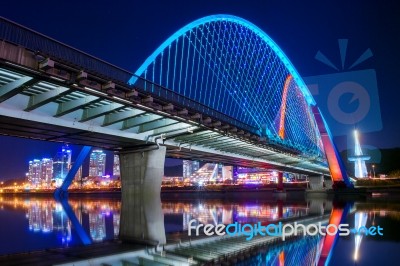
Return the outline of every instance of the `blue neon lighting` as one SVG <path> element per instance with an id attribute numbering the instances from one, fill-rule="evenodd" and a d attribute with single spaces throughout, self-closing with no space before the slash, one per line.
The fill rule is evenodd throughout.
<path id="1" fill-rule="evenodd" d="M 212 108 L 258 130 L 254 132 L 267 137 L 271 141 L 296 149 L 307 155 L 318 157 L 322 156 L 319 133 L 310 106 L 315 104 L 313 97 L 289 59 L 271 38 L 262 30 L 248 21 L 232 15 L 214 15 L 202 18 L 188 24 L 176 32 L 158 47 L 146 60 L 135 73 L 128 83 L 134 86 L 138 76 L 148 79 L 175 92 Z M 278 137 L 280 116 L 280 106 L 286 106 L 284 119 L 285 139 Z M 286 99 L 287 103 L 282 105 L 284 84 L 288 74 L 293 77 L 290 83 Z M 145 87 L 146 91 L 153 92 L 153 85 Z"/>
<path id="2" fill-rule="evenodd" d="M 304 96 L 309 104 L 315 105 L 315 101 L 307 87 L 301 77 L 288 58 L 275 42 L 262 30 L 258 27 L 252 23 L 242 18 L 236 16 L 223 14 L 219 14 L 217 15 L 213 15 L 201 18 L 190 23 L 180 29 L 172 35 L 153 52 L 139 68 L 134 75 L 141 76 L 146 68 L 172 43 L 177 39 L 187 32 L 196 27 L 203 24 L 212 22 L 217 21 L 226 21 L 236 23 L 248 28 L 261 37 L 276 53 L 292 75 L 297 83 L 298 83 Z M 132 77 L 129 82 L 129 84 L 134 84 L 136 80 L 136 77 Z"/>

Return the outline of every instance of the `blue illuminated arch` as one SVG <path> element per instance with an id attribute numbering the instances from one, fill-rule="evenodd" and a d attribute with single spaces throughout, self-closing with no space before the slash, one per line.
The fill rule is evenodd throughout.
<path id="1" fill-rule="evenodd" d="M 172 35 L 157 48 L 146 60 L 139 68 L 134 75 L 141 76 L 145 70 L 161 53 L 163 51 L 173 42 L 178 38 L 187 32 L 196 27 L 203 24 L 215 21 L 223 20 L 233 22 L 244 26 L 250 29 L 260 36 L 275 52 L 288 69 L 292 75 L 294 79 L 299 85 L 304 96 L 309 104 L 315 105 L 314 99 L 304 82 L 288 58 L 285 54 L 273 40 L 263 31 L 258 27 L 252 23 L 242 18 L 231 15 L 220 14 L 216 15 L 213 15 L 201 18 L 190 23 L 180 29 Z M 133 76 L 128 83 L 131 84 L 135 83 L 137 78 Z"/>
<path id="2" fill-rule="evenodd" d="M 134 86 L 138 76 L 167 88 L 192 100 L 199 102 L 258 130 L 252 133 L 260 132 L 271 140 L 298 150 L 308 155 L 322 156 L 320 137 L 315 120 L 310 107 L 315 104 L 313 97 L 302 79 L 288 58 L 273 40 L 262 30 L 248 21 L 232 15 L 213 15 L 199 19 L 188 24 L 176 32 L 157 48 L 138 69 L 128 83 Z M 278 134 L 283 127 L 286 134 Z M 152 92 L 152 88 L 144 88 Z"/>

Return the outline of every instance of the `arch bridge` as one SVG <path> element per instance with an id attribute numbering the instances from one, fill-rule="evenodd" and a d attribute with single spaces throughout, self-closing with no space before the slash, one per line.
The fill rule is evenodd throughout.
<path id="1" fill-rule="evenodd" d="M 277 44 L 262 30 L 250 22 L 238 17 L 227 15 L 215 15 L 199 19 L 181 28 L 157 48 L 134 74 L 1 17 L 0 19 L 0 134 L 94 146 L 120 151 L 121 157 L 121 174 L 127 176 L 137 173 L 145 180 L 148 175 L 162 175 L 165 155 L 177 158 L 217 162 L 233 165 L 272 168 L 283 171 L 297 172 L 312 175 L 330 175 L 336 187 L 350 186 L 345 170 L 330 135 L 329 130 L 312 96 L 297 71 Z M 148 187 L 158 187 L 162 179 L 149 179 Z M 143 161 L 137 165 L 133 161 Z"/>

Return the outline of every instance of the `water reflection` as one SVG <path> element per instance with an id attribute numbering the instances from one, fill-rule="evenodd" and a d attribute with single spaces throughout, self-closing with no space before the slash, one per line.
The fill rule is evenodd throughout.
<path id="1" fill-rule="evenodd" d="M 368 216 L 366 212 L 365 212 L 360 211 L 355 213 L 355 220 L 354 225 L 355 223 L 355 228 L 358 228 L 365 227 L 367 222 Z M 355 244 L 354 254 L 353 258 L 355 262 L 356 261 L 358 260 L 359 252 L 360 247 L 363 236 L 362 234 L 358 234 L 354 236 Z"/>
<path id="2" fill-rule="evenodd" d="M 280 201 L 250 202 L 235 203 L 230 202 L 212 201 L 184 202 L 167 202 L 163 201 L 162 206 L 167 232 L 182 231 L 186 230 L 190 220 L 195 219 L 203 224 L 228 224 L 236 222 L 243 223 L 258 223 L 256 222 L 269 223 L 283 219 L 299 217 L 308 215 L 309 209 L 307 202 L 295 203 L 289 203 Z M 175 222 L 172 225 L 170 221 Z M 178 223 L 182 224 L 179 227 Z"/>
<path id="3" fill-rule="evenodd" d="M 13 227 L 13 231 L 20 232 L 20 236 L 13 236 L 22 239 L 27 235 L 31 238 L 46 242 L 44 247 L 66 247 L 72 245 L 79 245 L 83 243 L 82 237 L 77 231 L 78 227 L 82 227 L 84 232 L 89 236 L 92 242 L 99 242 L 114 239 L 118 237 L 120 229 L 121 200 L 117 198 L 86 199 L 76 198 L 70 198 L 67 203 L 73 212 L 68 215 L 61 202 L 56 202 L 53 198 L 39 197 L 1 197 L 0 202 L 0 225 L 5 226 L 4 222 L 10 211 L 24 214 L 24 219 L 19 218 L 18 222 L 6 225 Z M 220 223 L 227 224 L 236 222 L 245 223 L 258 221 L 269 222 L 287 218 L 307 215 L 309 209 L 306 202 L 301 203 L 271 202 L 236 203 L 213 200 L 203 201 L 162 201 L 162 210 L 164 217 L 165 229 L 167 233 L 179 232 L 187 230 L 188 221 L 195 219 L 205 224 L 216 224 Z M 38 249 L 35 245 L 29 246 L 21 245 L 10 252 L 18 252 Z M 74 226 L 70 219 L 75 216 L 80 224 Z M 9 249 L 1 249 L 0 254 L 9 253 Z M 0 231 L 0 239 L 4 238 Z"/>
<path id="4" fill-rule="evenodd" d="M 400 219 L 400 204 L 383 202 L 358 202 L 348 204 L 348 214 L 343 211 L 345 205 L 337 205 L 326 199 L 312 200 L 278 200 L 260 201 L 198 200 L 163 200 L 161 204 L 161 214 L 164 218 L 164 226 L 167 234 L 181 232 L 181 236 L 185 236 L 189 220 L 195 219 L 204 224 L 254 223 L 259 221 L 265 224 L 281 221 L 296 221 L 311 217 L 324 217 L 332 223 L 338 223 L 343 218 L 348 218 L 342 221 L 349 224 L 351 228 L 356 227 L 378 225 L 384 228 L 384 237 L 379 237 L 356 235 L 352 234 L 346 237 L 332 238 L 319 236 L 294 238 L 284 242 L 280 241 L 272 243 L 246 259 L 237 262 L 238 265 L 260 264 L 269 265 L 320 265 L 327 261 L 331 265 L 348 265 L 356 263 L 360 265 L 367 265 L 377 261 L 369 251 L 383 247 L 382 255 L 388 250 L 399 247 L 400 234 L 396 228 L 397 224 Z M 91 242 L 100 242 L 118 238 L 120 232 L 121 210 L 122 204 L 120 198 L 69 198 L 67 205 L 45 197 L 0 197 L 0 239 L 10 239 L 14 241 L 0 241 L 0 254 L 16 253 L 48 248 L 73 246 L 85 244 L 82 233 L 87 235 Z M 395 252 L 382 258 L 383 261 L 396 258 L 400 259 L 400 254 Z M 77 223 L 72 222 L 74 216 Z"/>
<path id="5" fill-rule="evenodd" d="M 250 258 L 240 262 L 236 263 L 236 265 L 266 265 L 273 266 L 294 265 L 298 266 L 302 265 L 306 266 L 315 265 L 319 265 L 320 255 L 320 250 L 322 246 L 323 238 L 320 236 L 315 236 L 311 237 L 307 237 L 292 239 L 285 242 L 276 243 L 263 248 L 254 256 Z"/>
<path id="6" fill-rule="evenodd" d="M 45 247 L 66 247 L 70 245 L 78 245 L 82 243 L 79 235 L 73 225 L 62 204 L 51 198 L 32 198 L 10 197 L 2 197 L 0 200 L 0 225 L 21 233 L 21 240 L 28 235 L 32 238 L 38 241 L 46 240 L 47 244 Z M 111 199 L 93 199 L 89 200 L 75 199 L 70 199 L 68 203 L 83 230 L 88 234 L 93 242 L 99 242 L 118 237 L 119 233 L 120 211 L 120 201 Z M 17 213 L 24 213 L 24 219 L 20 219 L 11 224 L 3 224 L 10 212 Z M 27 251 L 26 246 L 21 245 L 22 250 L 16 250 L 12 252 Z M 23 225 L 27 227 L 14 228 L 18 225 Z M 34 245 L 28 248 L 37 249 Z M 12 237 L 19 239 L 17 234 Z M 0 231 L 0 238 L 4 239 L 1 235 Z M 1 253 L 5 253 L 2 249 Z"/>

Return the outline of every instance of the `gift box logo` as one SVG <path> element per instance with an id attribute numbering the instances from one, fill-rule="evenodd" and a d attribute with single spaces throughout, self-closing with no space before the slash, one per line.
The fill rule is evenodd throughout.
<path id="1" fill-rule="evenodd" d="M 318 51 L 315 57 L 317 60 L 336 70 L 336 73 L 307 77 L 303 78 L 314 97 L 326 120 L 333 135 L 338 136 L 348 135 L 356 128 L 362 132 L 374 132 L 382 130 L 382 124 L 379 99 L 377 84 L 376 73 L 374 69 L 356 70 L 352 69 L 373 56 L 372 51 L 368 49 L 358 57 L 358 59 L 347 68 L 346 63 L 347 39 L 338 39 L 341 62 L 341 69 L 334 65 L 322 52 Z"/>

